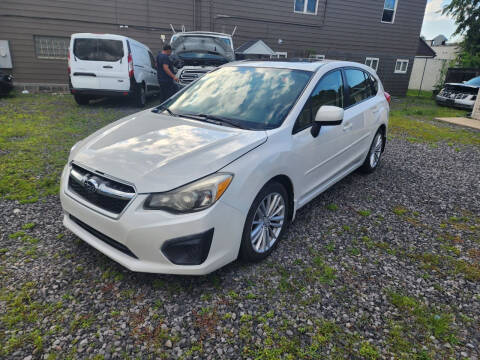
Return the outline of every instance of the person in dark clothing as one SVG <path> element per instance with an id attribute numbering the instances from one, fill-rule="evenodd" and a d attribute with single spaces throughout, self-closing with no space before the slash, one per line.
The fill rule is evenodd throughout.
<path id="1" fill-rule="evenodd" d="M 172 51 L 171 46 L 167 44 L 163 48 L 162 52 L 159 53 L 157 57 L 157 76 L 159 83 L 161 94 L 161 100 L 164 101 L 170 97 L 175 94 L 178 89 L 176 82 L 178 82 L 178 79 L 173 72 L 173 66 L 169 56 L 170 56 Z"/>

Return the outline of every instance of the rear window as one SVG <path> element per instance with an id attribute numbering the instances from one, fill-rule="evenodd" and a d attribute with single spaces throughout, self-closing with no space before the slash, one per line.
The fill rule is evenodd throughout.
<path id="1" fill-rule="evenodd" d="M 88 38 L 77 38 L 74 42 L 73 54 L 80 60 L 93 61 L 103 61 L 114 62 L 119 60 L 124 57 L 123 42 L 119 40 L 98 39 Z"/>

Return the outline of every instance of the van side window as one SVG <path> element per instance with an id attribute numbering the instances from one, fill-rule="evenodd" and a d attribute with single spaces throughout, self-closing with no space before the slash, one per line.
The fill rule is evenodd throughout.
<path id="1" fill-rule="evenodd" d="M 350 106 L 360 102 L 370 97 L 371 97 L 372 90 L 369 82 L 366 77 L 364 71 L 357 69 L 345 69 L 345 73 L 347 86 L 349 90 L 349 97 L 348 102 Z"/>
<path id="2" fill-rule="evenodd" d="M 148 53 L 149 55 L 152 69 L 156 69 L 156 62 L 154 57 L 152 53 L 149 51 Z"/>
<path id="3" fill-rule="evenodd" d="M 293 129 L 293 134 L 310 126 L 313 122 L 316 114 L 320 107 L 324 105 L 329 105 L 341 107 L 343 108 L 344 104 L 343 91 L 343 82 L 341 72 L 340 70 L 335 70 L 322 77 L 316 86 L 298 117 Z"/>

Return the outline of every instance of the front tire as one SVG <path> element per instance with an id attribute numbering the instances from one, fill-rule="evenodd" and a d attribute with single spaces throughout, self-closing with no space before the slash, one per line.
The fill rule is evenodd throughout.
<path id="1" fill-rule="evenodd" d="M 84 95 L 80 95 L 76 94 L 75 93 L 74 98 L 77 104 L 82 106 L 84 105 L 88 105 L 90 100 L 90 98 Z"/>
<path id="2" fill-rule="evenodd" d="M 256 197 L 248 213 L 243 232 L 240 250 L 240 254 L 243 260 L 255 262 L 262 260 L 269 256 L 276 246 L 287 228 L 290 211 L 289 198 L 284 186 L 276 182 L 266 184 Z"/>
<path id="3" fill-rule="evenodd" d="M 373 140 L 366 158 L 363 164 L 360 169 L 363 173 L 371 173 L 375 171 L 378 166 L 380 162 L 384 147 L 384 143 L 385 139 L 380 129 L 376 134 Z"/>

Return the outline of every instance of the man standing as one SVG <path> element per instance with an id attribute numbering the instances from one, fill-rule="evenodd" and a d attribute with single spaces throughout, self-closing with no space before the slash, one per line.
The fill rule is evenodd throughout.
<path id="1" fill-rule="evenodd" d="M 161 94 L 161 98 L 162 102 L 172 96 L 179 89 L 175 83 L 178 82 L 178 79 L 173 72 L 173 68 L 172 63 L 169 56 L 172 54 L 172 50 L 170 45 L 166 44 L 163 48 L 162 52 L 158 54 L 157 59 L 157 75 L 159 83 Z"/>

